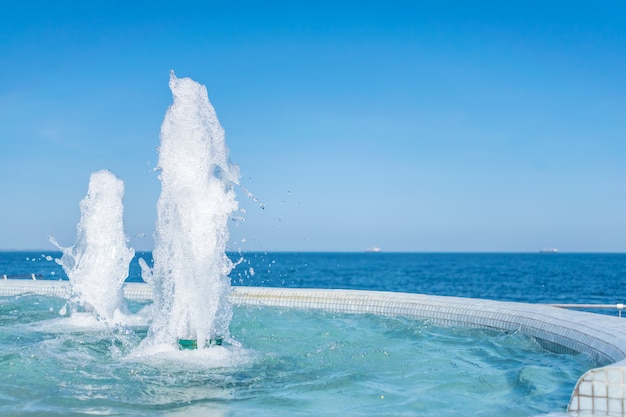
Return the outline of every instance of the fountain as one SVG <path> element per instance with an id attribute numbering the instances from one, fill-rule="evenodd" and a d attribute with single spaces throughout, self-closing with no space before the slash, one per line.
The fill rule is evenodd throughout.
<path id="1" fill-rule="evenodd" d="M 122 225 L 123 183 L 106 170 L 92 174 L 87 197 L 82 202 L 76 244 L 62 250 L 61 264 L 70 283 L 56 280 L 14 282 L 0 279 L 0 295 L 41 294 L 55 296 L 33 300 L 27 296 L 0 300 L 0 322 L 2 326 L 0 368 L 5 376 L 1 384 L 0 413 L 24 409 L 24 415 L 109 413 L 152 415 L 163 411 L 184 414 L 282 415 L 351 412 L 355 415 L 395 415 L 413 411 L 425 415 L 441 415 L 440 408 L 454 403 L 446 415 L 472 414 L 500 415 L 514 409 L 520 394 L 527 402 L 523 416 L 534 410 L 535 396 L 550 399 L 554 380 L 552 364 L 536 365 L 547 354 L 543 347 L 563 353 L 581 352 L 603 367 L 583 375 L 571 398 L 570 410 L 581 411 L 622 406 L 626 384 L 626 331 L 617 317 L 598 322 L 597 316 L 536 305 L 416 294 L 342 290 L 231 287 L 228 275 L 234 264 L 225 254 L 228 218 L 237 207 L 233 186 L 238 184 L 239 170 L 230 163 L 223 132 L 203 86 L 187 78 L 178 79 L 172 71 L 169 84 L 174 98 L 162 124 L 158 166 L 162 190 L 158 201 L 153 268 L 140 259 L 144 283 L 123 283 L 134 250 L 127 248 Z M 71 312 L 87 312 L 108 323 L 124 323 L 120 318 L 152 305 L 151 318 L 136 329 L 123 328 L 117 332 L 74 332 L 37 322 L 53 316 L 69 286 Z M 236 339 L 262 353 L 247 363 L 222 354 L 237 346 Z M 501 361 L 517 366 L 512 372 L 490 363 L 494 353 L 485 343 L 517 359 Z M 504 394 L 484 409 L 469 395 L 480 386 L 479 396 L 489 399 L 495 389 Z M 427 337 L 432 333 L 455 342 L 443 349 Z M 151 352 L 175 352 L 164 361 L 151 361 Z M 430 343 L 438 356 L 433 361 L 423 348 Z M 472 377 L 470 381 L 453 380 L 457 373 Z M 588 368 L 588 362 L 580 360 L 575 372 Z M 553 355 L 551 359 L 566 364 L 565 355 Z M 34 316 L 13 313 L 38 309 Z M 214 347 L 224 339 L 230 346 Z M 205 359 L 222 358 L 215 364 Z M 454 328 L 450 336 L 445 326 Z"/>
<path id="2" fill-rule="evenodd" d="M 233 266 L 225 251 L 229 235 L 227 225 L 230 215 L 238 207 L 233 187 L 238 182 L 239 172 L 238 167 L 230 163 L 223 130 L 209 101 L 205 87 L 188 78 L 177 78 L 172 70 L 169 83 L 173 96 L 173 103 L 169 108 L 162 124 L 158 166 L 162 188 L 157 205 L 157 220 L 153 255 L 154 265 L 151 269 L 144 260 L 140 260 L 143 279 L 152 287 L 154 296 L 154 315 L 145 344 L 168 345 L 178 342 L 182 348 L 202 348 L 212 344 L 220 344 L 227 335 L 232 313 L 228 300 L 230 289 L 229 273 Z"/>
<path id="3" fill-rule="evenodd" d="M 228 338 L 232 311 L 228 299 L 230 288 L 229 274 L 234 265 L 226 255 L 225 250 L 229 235 L 227 225 L 230 215 L 238 207 L 233 186 L 238 183 L 238 167 L 230 163 L 223 130 L 209 101 L 205 87 L 188 78 L 178 79 L 172 70 L 169 83 L 173 96 L 173 103 L 169 108 L 162 124 L 158 166 L 162 190 L 157 205 L 157 219 L 152 268 L 143 259 L 139 260 L 143 279 L 151 286 L 154 299 L 151 324 L 142 347 L 177 346 L 184 349 L 201 349 L 214 345 L 221 345 L 223 340 Z M 107 170 L 91 174 L 88 195 L 80 202 L 81 214 L 76 242 L 72 247 L 61 247 L 52 236 L 51 240 L 64 254 L 58 262 L 70 279 L 69 313 L 87 312 L 108 323 L 130 323 L 122 286 L 128 275 L 129 265 L 134 256 L 134 250 L 127 247 L 123 227 L 123 182 Z"/>
<path id="4" fill-rule="evenodd" d="M 68 247 L 61 247 L 52 236 L 50 240 L 62 251 L 63 255 L 58 261 L 69 278 L 71 291 L 68 303 L 71 313 L 86 312 L 93 313 L 98 319 L 107 323 L 123 322 L 128 313 L 123 294 L 122 286 L 128 275 L 129 265 L 135 254 L 134 250 L 127 247 L 123 226 L 123 204 L 124 186 L 123 182 L 106 169 L 91 174 L 87 196 L 80 202 L 81 218 L 77 226 L 77 235 L 75 245 Z"/>

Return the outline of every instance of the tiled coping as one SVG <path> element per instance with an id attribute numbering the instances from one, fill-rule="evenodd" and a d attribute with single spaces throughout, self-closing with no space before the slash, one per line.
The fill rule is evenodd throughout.
<path id="1" fill-rule="evenodd" d="M 316 309 L 348 313 L 367 313 L 427 320 L 437 325 L 496 329 L 519 332 L 534 337 L 548 349 L 558 352 L 577 352 L 587 355 L 602 366 L 587 372 L 580 378 L 572 394 L 568 409 L 571 414 L 626 416 L 626 319 L 610 316 L 562 309 L 544 305 L 465 298 L 402 293 L 349 290 L 302 289 L 251 287 L 234 287 L 230 298 L 232 303 L 238 305 L 271 306 L 305 309 Z M 67 297 L 69 291 L 68 282 L 60 281 L 0 280 L 0 297 L 30 293 Z M 153 297 L 150 287 L 141 283 L 127 283 L 124 288 L 126 298 L 133 300 L 149 300 Z"/>

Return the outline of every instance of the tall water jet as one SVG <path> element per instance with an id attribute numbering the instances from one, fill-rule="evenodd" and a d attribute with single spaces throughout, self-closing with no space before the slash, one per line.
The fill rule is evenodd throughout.
<path id="1" fill-rule="evenodd" d="M 51 237 L 51 241 L 63 252 L 61 259 L 57 261 L 63 268 L 69 278 L 71 291 L 69 305 L 72 312 L 85 311 L 94 313 L 98 319 L 111 323 L 116 322 L 127 312 L 122 287 L 125 280 L 128 276 L 129 265 L 134 256 L 134 249 L 127 247 L 127 239 L 123 227 L 123 209 L 124 183 L 108 170 L 102 170 L 91 174 L 87 194 L 80 203 L 81 217 L 77 227 L 77 236 L 74 245 L 70 247 L 62 247 Z"/>
<path id="2" fill-rule="evenodd" d="M 206 88 L 189 78 L 177 78 L 172 70 L 169 83 L 174 101 L 167 111 L 161 127 L 158 166 L 162 189 L 157 205 L 157 220 L 153 255 L 154 263 L 152 269 L 141 259 L 142 277 L 152 286 L 154 295 L 154 317 L 144 344 L 173 345 L 182 340 L 192 341 L 200 348 L 207 346 L 211 340 L 220 340 L 228 336 L 232 312 L 227 298 L 230 291 L 230 280 L 228 275 L 234 266 L 225 253 L 229 233 L 227 224 L 232 212 L 238 208 L 233 187 L 240 180 L 238 167 L 230 163 L 223 129 L 209 100 Z"/>

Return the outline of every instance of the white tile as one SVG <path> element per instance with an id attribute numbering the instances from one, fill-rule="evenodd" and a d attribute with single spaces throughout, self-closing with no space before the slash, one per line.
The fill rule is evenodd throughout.
<path id="1" fill-rule="evenodd" d="M 570 403 L 568 409 L 568 411 L 573 412 L 575 412 L 579 410 L 579 398 L 577 395 L 573 395 L 570 401 Z"/>
<path id="2" fill-rule="evenodd" d="M 585 380 L 580 382 L 578 390 L 580 396 L 591 397 L 593 394 L 592 387 L 592 383 L 589 381 Z"/>
<path id="3" fill-rule="evenodd" d="M 606 398 L 599 398 L 595 397 L 597 398 L 593 398 L 593 410 L 594 414 L 599 413 L 606 413 L 608 410 L 608 402 Z"/>
<path id="4" fill-rule="evenodd" d="M 623 404 L 621 399 L 609 399 L 608 402 L 608 412 L 612 414 L 623 414 Z"/>
<path id="5" fill-rule="evenodd" d="M 595 381 L 591 384 L 593 384 L 593 394 L 594 398 L 607 398 L 608 394 L 607 389 L 607 384 L 604 382 L 597 382 Z"/>
<path id="6" fill-rule="evenodd" d="M 600 368 L 594 372 L 593 379 L 594 382 L 606 382 L 607 380 L 607 373 L 605 368 Z"/>
<path id="7" fill-rule="evenodd" d="M 620 384 L 623 382 L 622 379 L 622 372 L 624 370 L 620 367 L 609 367 L 607 370 L 608 378 L 608 382 L 612 384 Z"/>
<path id="8" fill-rule="evenodd" d="M 591 397 L 579 397 L 579 410 L 582 411 L 593 411 L 593 402 Z"/>
<path id="9" fill-rule="evenodd" d="M 616 399 L 617 398 L 622 398 L 623 389 L 623 385 L 620 383 L 609 383 L 608 386 L 608 398 Z"/>

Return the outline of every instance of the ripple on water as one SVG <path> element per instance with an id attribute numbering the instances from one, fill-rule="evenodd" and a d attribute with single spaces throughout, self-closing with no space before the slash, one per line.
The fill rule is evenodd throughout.
<path id="1" fill-rule="evenodd" d="M 0 413 L 16 415 L 90 413 L 145 415 L 202 415 L 269 416 L 342 413 L 355 416 L 390 415 L 452 416 L 464 415 L 499 416 L 525 416 L 564 411 L 577 377 L 594 365 L 583 356 L 556 354 L 545 351 L 535 340 L 519 334 L 485 330 L 437 327 L 426 322 L 366 315 L 352 315 L 273 308 L 237 307 L 231 324 L 232 344 L 196 351 L 182 351 L 170 346 L 141 346 L 148 326 L 118 327 L 111 328 L 86 321 L 81 325 L 57 314 L 63 304 L 59 299 L 22 297 L 2 300 L 0 304 L 7 317 L 0 316 L 3 331 L 0 335 Z"/>

